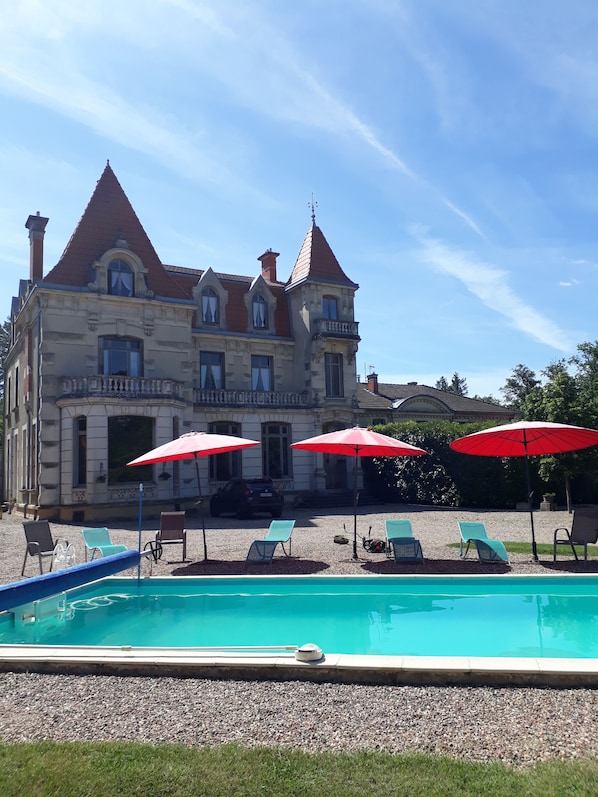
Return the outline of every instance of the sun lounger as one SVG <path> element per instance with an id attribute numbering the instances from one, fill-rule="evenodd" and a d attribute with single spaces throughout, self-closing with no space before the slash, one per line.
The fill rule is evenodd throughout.
<path id="1" fill-rule="evenodd" d="M 461 536 L 460 545 L 460 557 L 466 557 L 472 542 L 475 545 L 480 561 L 486 562 L 499 561 L 508 563 L 509 561 L 507 552 L 503 542 L 499 540 L 489 539 L 483 522 L 470 522 L 458 521 Z M 466 544 L 465 550 L 463 553 L 463 545 Z"/>
<path id="2" fill-rule="evenodd" d="M 264 539 L 253 541 L 246 558 L 246 562 L 256 562 L 267 563 L 271 562 L 275 551 L 278 544 L 280 544 L 286 556 L 290 556 L 292 542 L 291 537 L 295 522 L 294 520 L 273 520 Z M 289 551 L 288 554 L 284 546 L 288 541 Z"/>
<path id="3" fill-rule="evenodd" d="M 423 561 L 423 553 L 420 541 L 414 538 L 411 523 L 409 519 L 387 519 L 385 523 L 387 542 L 387 556 L 393 554 L 395 562 L 408 561 Z"/>

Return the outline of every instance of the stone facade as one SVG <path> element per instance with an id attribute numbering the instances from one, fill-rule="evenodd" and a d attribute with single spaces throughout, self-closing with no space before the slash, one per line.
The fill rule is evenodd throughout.
<path id="1" fill-rule="evenodd" d="M 38 215 L 28 218 L 31 257 L 30 280 L 22 280 L 11 308 L 11 344 L 6 362 L 5 498 L 15 498 L 29 514 L 85 521 L 135 512 L 142 480 L 145 505 L 192 504 L 198 492 L 194 461 L 169 463 L 141 471 L 125 462 L 187 431 L 219 431 L 261 441 L 262 445 L 236 454 L 200 458 L 201 493 L 208 495 L 232 475 L 269 476 L 288 494 L 352 487 L 350 469 L 343 470 L 323 456 L 289 449 L 290 443 L 320 433 L 358 423 L 355 356 L 360 335 L 354 317 L 354 296 L 358 286 L 346 277 L 315 221 L 307 234 L 289 280 L 283 283 L 276 278 L 277 253 L 268 250 L 258 259 L 262 267 L 254 278 L 163 265 L 108 163 L 59 263 L 43 275 L 43 240 L 47 219 Z"/>

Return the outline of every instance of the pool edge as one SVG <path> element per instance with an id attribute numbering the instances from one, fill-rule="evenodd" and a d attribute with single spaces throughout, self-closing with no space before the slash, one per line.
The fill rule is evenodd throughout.
<path id="1" fill-rule="evenodd" d="M 292 653 L 257 654 L 203 652 L 196 648 L 113 648 L 59 647 L 28 645 L 0 646 L 0 672 L 19 672 L 90 675 L 135 676 L 254 680 L 307 680 L 311 681 L 392 685 L 471 685 L 561 687 L 598 687 L 598 659 L 564 659 L 402 656 L 367 656 L 325 653 L 322 659 L 316 662 L 298 662 Z"/>

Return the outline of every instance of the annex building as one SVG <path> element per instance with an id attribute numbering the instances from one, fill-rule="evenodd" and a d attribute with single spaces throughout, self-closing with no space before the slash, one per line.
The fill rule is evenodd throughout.
<path id="1" fill-rule="evenodd" d="M 268 248 L 259 258 L 254 278 L 163 264 L 108 163 L 59 261 L 46 272 L 42 255 L 47 218 L 36 213 L 26 220 L 30 243 L 30 278 L 21 280 L 11 307 L 11 341 L 5 365 L 4 497 L 31 515 L 83 522 L 136 512 L 140 480 L 144 486 L 144 503 L 163 508 L 197 499 L 197 482 L 193 460 L 134 468 L 125 465 L 135 457 L 188 431 L 210 431 L 260 440 L 260 447 L 200 459 L 200 476 L 204 498 L 235 475 L 270 476 L 288 495 L 351 488 L 353 473 L 346 459 L 290 449 L 291 442 L 353 425 L 420 417 L 426 406 L 446 415 L 453 397 L 421 386 L 401 394 L 402 385 L 380 386 L 374 373 L 364 385 L 356 377 L 356 355 L 360 338 L 353 306 L 358 286 L 344 272 L 314 218 L 287 279 L 279 279 L 277 253 Z M 461 399 L 467 419 L 510 420 L 506 409 L 456 396 Z"/>

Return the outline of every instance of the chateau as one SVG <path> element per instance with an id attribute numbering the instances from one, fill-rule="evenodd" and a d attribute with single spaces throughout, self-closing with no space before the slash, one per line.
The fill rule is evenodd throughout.
<path id="1" fill-rule="evenodd" d="M 260 447 L 200 459 L 201 490 L 205 498 L 232 476 L 269 476 L 288 494 L 352 488 L 352 466 L 343 458 L 290 449 L 289 444 L 314 435 L 359 424 L 431 415 L 457 419 L 464 408 L 449 406 L 455 398 L 429 387 L 412 390 L 404 401 L 380 391 L 375 373 L 362 385 L 356 378 L 356 355 L 360 339 L 353 304 L 358 286 L 344 272 L 314 218 L 288 279 L 278 279 L 277 253 L 269 249 L 259 256 L 255 278 L 163 264 L 108 163 L 88 204 L 59 261 L 44 275 L 43 244 L 48 219 L 39 214 L 27 218 L 30 246 L 30 279 L 22 279 L 11 307 L 11 343 L 5 363 L 4 497 L 16 500 L 27 514 L 83 522 L 135 513 L 141 480 L 144 486 L 144 502 L 162 508 L 197 500 L 197 481 L 192 460 L 133 469 L 125 464 L 135 457 L 188 431 L 210 431 L 259 440 Z M 464 398 L 476 406 L 469 414 L 478 419 L 509 420 L 506 409 Z"/>

